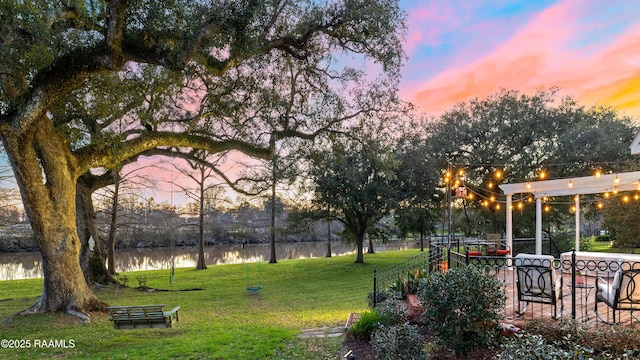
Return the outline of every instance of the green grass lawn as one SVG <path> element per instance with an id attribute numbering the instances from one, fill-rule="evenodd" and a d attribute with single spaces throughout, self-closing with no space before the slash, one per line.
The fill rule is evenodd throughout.
<path id="1" fill-rule="evenodd" d="M 585 240 L 589 242 L 588 251 L 597 252 L 619 253 L 630 254 L 638 253 L 640 251 L 635 248 L 624 248 L 612 247 L 612 243 L 608 241 L 594 241 L 594 236 Z"/>
<path id="2" fill-rule="evenodd" d="M 255 294 L 247 291 L 247 265 L 212 265 L 206 270 L 176 269 L 172 291 L 144 292 L 130 288 L 102 287 L 96 290 L 98 297 L 112 305 L 166 304 L 168 309 L 180 305 L 179 322 L 169 329 L 115 330 L 106 313 L 92 313 L 92 323 L 84 325 L 76 318 L 64 314 L 19 316 L 12 315 L 35 304 L 42 290 L 42 279 L 0 281 L 0 339 L 29 340 L 32 348 L 14 349 L 0 348 L 0 359 L 81 358 L 120 359 L 142 358 L 167 359 L 334 359 L 339 356 L 342 338 L 301 340 L 297 335 L 304 329 L 323 326 L 343 326 L 350 312 L 362 311 L 367 308 L 367 294 L 371 291 L 374 264 L 380 269 L 418 254 L 420 250 L 404 250 L 365 255 L 365 264 L 354 264 L 355 255 L 327 258 L 280 261 L 276 264 L 262 263 L 261 268 L 261 290 Z M 168 270 L 126 273 L 129 287 L 138 287 L 138 276 L 146 277 L 146 286 L 157 289 L 171 289 Z M 34 348 L 35 340 L 65 340 L 68 347 L 73 342 L 73 348 Z M 257 264 L 250 264 L 252 282 L 257 282 Z"/>

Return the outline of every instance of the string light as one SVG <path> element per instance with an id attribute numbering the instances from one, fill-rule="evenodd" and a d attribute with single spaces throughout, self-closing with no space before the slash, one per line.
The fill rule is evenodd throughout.
<path id="1" fill-rule="evenodd" d="M 493 176 L 485 180 L 485 190 L 483 190 L 481 184 L 475 191 L 475 193 L 470 191 L 466 196 L 467 201 L 477 201 L 478 204 L 484 207 L 499 210 L 505 202 L 500 200 L 501 192 L 498 195 L 496 185 L 500 184 L 505 175 L 504 171 L 500 168 L 494 168 Z M 617 188 L 621 182 L 620 174 L 615 174 L 613 189 L 601 193 L 602 200 L 585 200 L 588 203 L 595 203 L 596 209 L 603 209 L 605 205 L 603 200 L 607 200 L 613 196 L 620 196 L 621 203 L 627 203 L 633 200 L 640 201 L 640 179 L 634 182 L 636 186 L 635 192 L 627 192 L 627 186 L 622 190 Z M 452 169 L 449 165 L 449 169 L 444 172 L 444 182 L 452 187 L 464 186 L 462 179 L 466 171 L 464 168 Z M 523 210 L 527 202 L 532 203 L 536 197 L 531 195 L 531 191 L 525 191 L 530 193 L 530 194 L 522 194 L 519 200 L 507 206 L 509 210 L 518 209 Z M 546 196 L 541 199 L 546 203 L 542 209 L 546 212 L 551 212 L 551 206 L 557 202 L 549 203 L 550 199 Z M 540 180 L 548 180 L 548 171 L 545 169 L 538 168 L 538 176 Z M 570 211 L 577 212 L 577 204 L 580 200 L 580 195 L 574 195 L 575 205 L 570 206 Z M 595 168 L 593 176 L 599 178 L 605 174 L 601 169 Z M 526 182 L 526 189 L 531 190 L 535 179 Z M 570 189 L 574 187 L 573 179 L 569 179 L 566 186 Z"/>
<path id="2" fill-rule="evenodd" d="M 544 180 L 546 177 L 546 172 L 543 170 L 541 170 L 539 174 L 539 178 L 542 180 Z"/>

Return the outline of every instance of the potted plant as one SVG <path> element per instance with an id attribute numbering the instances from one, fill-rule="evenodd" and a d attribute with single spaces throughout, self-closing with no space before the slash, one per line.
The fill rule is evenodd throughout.
<path id="1" fill-rule="evenodd" d="M 575 282 L 576 280 L 576 285 L 584 285 L 586 280 L 585 276 L 582 272 L 578 271 L 576 275 Z"/>

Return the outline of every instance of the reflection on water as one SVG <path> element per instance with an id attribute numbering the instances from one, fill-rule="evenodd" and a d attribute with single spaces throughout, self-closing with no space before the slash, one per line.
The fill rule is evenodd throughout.
<path id="1" fill-rule="evenodd" d="M 147 270 L 170 269 L 172 260 L 176 268 L 189 267 L 196 267 L 198 247 L 173 247 L 175 248 L 139 249 L 124 249 L 116 252 L 116 268 L 118 272 L 125 272 L 141 270 Z M 205 247 L 206 265 L 233 264 L 248 262 L 268 261 L 270 257 L 270 247 L 268 244 L 250 245 L 243 249 L 241 245 L 217 245 Z M 24 252 L 22 253 L 0 253 L 0 280 L 10 280 L 42 277 L 41 257 L 38 252 Z M 277 243 L 276 248 L 278 260 L 322 257 L 326 255 L 327 247 L 327 242 L 302 242 L 298 243 Z M 400 250 L 417 247 L 416 241 L 393 241 L 386 244 L 375 244 L 376 251 L 393 250 Z M 355 254 L 355 245 L 342 242 L 331 242 L 332 256 Z"/>

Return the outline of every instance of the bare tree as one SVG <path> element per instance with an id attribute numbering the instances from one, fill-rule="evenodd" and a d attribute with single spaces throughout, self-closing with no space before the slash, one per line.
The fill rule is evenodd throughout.
<path id="1" fill-rule="evenodd" d="M 205 204 L 207 200 L 213 200 L 211 197 L 207 198 L 205 194 L 214 192 L 220 194 L 219 190 L 221 189 L 221 184 L 211 183 L 211 179 L 215 177 L 216 173 L 214 169 L 221 157 L 217 157 L 214 161 L 206 151 L 197 151 L 191 154 L 192 159 L 187 159 L 188 168 L 184 168 L 177 165 L 173 166 L 185 177 L 189 179 L 196 184 L 196 188 L 190 187 L 183 184 L 182 181 L 176 181 L 172 178 L 172 184 L 176 186 L 189 198 L 195 200 L 198 204 L 198 256 L 196 268 L 197 270 L 207 269 L 204 251 L 205 245 L 205 230 L 204 221 L 206 213 L 205 210 Z"/>

